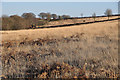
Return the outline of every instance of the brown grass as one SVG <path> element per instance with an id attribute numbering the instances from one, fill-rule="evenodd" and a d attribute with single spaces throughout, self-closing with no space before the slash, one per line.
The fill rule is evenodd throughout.
<path id="1" fill-rule="evenodd" d="M 60 28 L 40 29 L 28 30 L 8 31 L 1 31 L 2 37 L 3 46 L 2 47 L 2 58 L 3 70 L 3 74 L 7 77 L 12 76 L 10 77 L 15 77 L 14 74 L 18 75 L 21 74 L 23 78 L 24 77 L 30 75 L 28 74 L 32 75 L 30 77 L 34 76 L 33 73 L 37 74 L 36 78 L 37 77 L 38 77 L 58 78 L 58 76 L 61 78 L 85 77 L 88 78 L 114 78 L 118 77 L 118 47 L 118 21 L 116 20 L 117 21 L 113 21 L 98 23 L 96 23 L 84 25 Z M 59 70 L 57 69 L 57 67 L 63 67 Z"/>
<path id="2" fill-rule="evenodd" d="M 79 23 L 83 23 L 83 19 L 85 22 L 90 22 L 94 21 L 94 18 L 83 18 L 79 19 L 72 19 L 62 20 L 49 22 L 48 24 L 42 26 L 53 26 L 57 25 L 70 24 Z M 95 18 L 95 21 L 106 20 L 109 18 L 107 17 L 99 17 Z M 108 19 L 113 19 L 118 18 L 118 16 L 112 16 Z"/>
<path id="3" fill-rule="evenodd" d="M 117 28 L 119 28 L 114 26 L 118 26 L 118 21 L 116 20 L 117 21 L 113 21 L 98 23 L 89 24 L 77 26 L 68 27 L 56 28 L 46 29 L 48 28 L 44 29 L 33 29 L 25 30 L 9 31 L 0 31 L 0 34 L 2 34 L 2 41 L 15 41 L 13 40 L 17 41 L 22 40 L 26 38 L 31 39 L 29 40 L 33 40 L 39 38 L 45 38 L 47 36 L 52 38 L 55 37 L 59 38 L 64 37 L 65 37 L 76 34 L 77 33 L 83 33 L 87 34 L 85 35 L 89 37 L 92 36 L 107 35 L 116 36 L 117 39 L 117 35 L 116 34 L 118 33 Z M 110 33 L 112 32 L 115 34 Z M 115 32 L 112 31 L 114 30 Z"/>

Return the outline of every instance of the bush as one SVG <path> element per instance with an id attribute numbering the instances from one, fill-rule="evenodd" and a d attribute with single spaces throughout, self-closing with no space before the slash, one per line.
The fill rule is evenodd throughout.
<path id="1" fill-rule="evenodd" d="M 39 20 L 37 23 L 38 26 L 47 24 L 49 22 L 45 20 Z"/>

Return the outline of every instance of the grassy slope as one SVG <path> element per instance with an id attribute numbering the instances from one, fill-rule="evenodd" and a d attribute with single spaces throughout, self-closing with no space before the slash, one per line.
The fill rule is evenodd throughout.
<path id="1" fill-rule="evenodd" d="M 116 35 L 117 33 L 118 28 L 117 30 L 118 22 L 119 21 L 110 21 L 108 22 L 96 23 L 92 24 L 82 25 L 78 26 L 80 25 L 76 26 L 68 27 L 62 28 L 64 27 L 60 28 L 56 28 L 52 29 L 53 28 L 49 29 L 36 29 L 32 30 L 34 29 L 29 30 L 25 30 L 11 31 L 0 31 L 0 34 L 2 34 L 2 41 L 18 40 L 23 40 L 24 38 L 35 39 L 39 38 L 43 38 L 47 36 L 53 37 L 57 37 L 60 38 L 60 37 L 73 35 L 77 33 L 86 33 L 86 36 L 90 37 L 88 36 L 101 35 L 106 35 L 104 34 L 108 35 L 106 34 L 112 35 Z M 111 33 L 112 32 L 114 33 Z M 88 34 L 90 35 L 87 35 Z"/>
<path id="2" fill-rule="evenodd" d="M 63 74 L 67 74 L 66 78 L 67 77 L 71 77 L 70 78 L 75 76 L 80 77 L 79 70 L 80 69 L 84 69 L 84 75 L 88 77 L 116 77 L 117 73 L 118 55 L 118 21 L 109 21 L 111 22 L 106 22 L 90 24 L 78 26 L 67 27 L 63 28 L 45 29 L 24 30 L 12 31 L 1 31 L 2 35 L 3 43 L 7 41 L 8 42 L 14 42 L 10 45 L 13 45 L 8 47 L 5 46 L 6 44 L 3 45 L 2 55 L 3 65 L 3 74 L 6 75 L 12 75 L 17 72 L 18 73 L 25 75 L 26 71 L 31 70 L 31 68 L 26 68 L 26 65 L 33 66 L 35 69 L 36 67 L 38 71 L 41 71 L 41 66 L 43 65 L 42 63 L 48 64 L 49 65 L 53 64 L 53 66 L 55 62 L 61 63 L 65 63 L 71 66 L 73 66 L 78 69 L 73 70 L 76 72 L 71 71 L 71 69 L 70 69 L 70 73 L 66 72 L 62 72 L 63 75 L 59 75 L 59 77 L 64 77 L 65 75 Z M 39 73 L 40 77 L 43 73 Z M 51 77 L 52 73 L 51 72 L 49 77 Z M 16 42 L 18 43 L 16 44 L 12 44 Z M 17 70 L 16 66 L 18 66 Z M 22 72 L 19 71 L 22 70 Z M 25 43 L 20 43 L 23 42 Z M 7 66 L 9 67 L 4 67 Z M 55 73 L 54 76 L 55 78 Z"/>

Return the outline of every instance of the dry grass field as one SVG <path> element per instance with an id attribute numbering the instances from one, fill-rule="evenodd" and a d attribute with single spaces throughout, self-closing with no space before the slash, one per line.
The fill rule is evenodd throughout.
<path id="1" fill-rule="evenodd" d="M 43 25 L 44 27 L 49 26 L 61 25 L 68 24 L 73 24 L 77 23 L 90 22 L 94 21 L 94 18 L 83 18 L 79 19 L 69 19 L 65 20 L 53 21 L 47 23 L 49 24 Z M 95 20 L 96 21 L 104 20 L 108 20 L 108 17 L 96 17 Z M 113 16 L 109 17 L 109 19 L 114 19 L 119 17 L 117 16 Z"/>
<path id="2" fill-rule="evenodd" d="M 2 34 L 2 43 L 1 45 L 2 49 L 2 53 L 1 57 L 2 61 L 2 68 L 3 66 L 2 72 L 3 76 L 7 78 L 16 78 L 20 77 L 25 78 L 23 77 L 42 78 L 115 78 L 119 76 L 118 73 L 118 24 L 118 20 L 114 20 L 114 21 L 103 22 L 90 24 L 80 25 L 68 27 L 55 28 L 51 28 L 47 29 L 48 28 L 40 29 L 36 29 L 9 31 L 0 31 L 0 34 Z"/>

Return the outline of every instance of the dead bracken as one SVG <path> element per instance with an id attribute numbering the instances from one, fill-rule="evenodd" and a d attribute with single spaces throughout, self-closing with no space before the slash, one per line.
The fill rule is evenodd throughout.
<path id="1" fill-rule="evenodd" d="M 1 46 L 2 48 L 1 61 L 2 59 L 2 72 L 3 70 L 1 77 L 4 78 L 76 78 L 85 78 L 83 79 L 90 78 L 115 78 L 119 77 L 118 70 L 118 60 L 117 51 L 118 47 L 117 43 L 118 39 L 117 37 L 118 35 L 116 31 L 117 27 L 118 26 L 114 26 L 117 24 L 114 20 L 113 23 L 108 22 L 104 23 L 100 23 L 103 26 L 99 26 L 99 30 L 98 27 L 98 22 L 96 25 L 95 23 L 93 27 L 93 24 L 89 25 L 76 27 L 62 28 L 50 29 L 50 32 L 48 31 L 49 33 L 46 32 L 46 36 L 45 34 L 43 38 L 39 36 L 42 34 L 42 30 L 35 30 L 36 32 L 33 31 L 35 37 L 33 36 L 32 31 L 30 31 L 29 36 L 24 39 L 20 37 L 18 39 L 20 40 L 16 40 L 16 38 L 11 38 L 13 39 L 9 40 L 9 36 L 6 37 L 4 36 Z M 67 30 L 69 30 L 72 32 L 67 32 Z M 19 34 L 19 30 L 17 34 L 15 35 Z M 58 36 L 58 31 L 60 31 Z M 40 35 L 35 35 L 39 33 Z M 51 36 L 50 37 L 51 34 L 55 34 Z M 47 31 L 48 30 L 43 30 L 43 31 Z M 105 25 L 108 24 L 110 25 Z M 64 34 L 61 33 L 63 32 Z M 22 32 L 21 35 L 23 34 Z M 7 34 L 2 34 L 5 35 Z"/>

